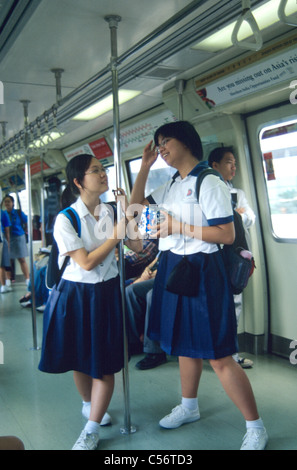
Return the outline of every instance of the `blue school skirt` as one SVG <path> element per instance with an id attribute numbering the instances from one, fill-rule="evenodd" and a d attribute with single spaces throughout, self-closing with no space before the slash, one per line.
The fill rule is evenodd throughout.
<path id="1" fill-rule="evenodd" d="M 42 353 L 39 368 L 42 372 L 53 373 L 62 373 L 72 370 L 80 372 L 97 379 L 101 379 L 105 375 L 111 375 L 121 370 L 124 363 L 123 330 L 122 305 L 120 289 L 119 276 L 108 281 L 95 284 L 89 284 L 69 281 L 62 279 L 57 288 L 54 287 L 49 297 L 44 314 Z"/>
<path id="2" fill-rule="evenodd" d="M 2 254 L 1 263 L 1 267 L 6 268 L 6 267 L 9 268 L 10 266 L 10 256 L 8 244 L 7 240 L 4 237 L 3 241 Z"/>
<path id="3" fill-rule="evenodd" d="M 10 242 L 10 257 L 11 259 L 15 259 L 24 258 L 28 256 L 28 250 L 26 242 L 26 238 L 25 234 L 19 236 L 11 237 Z"/>
<path id="4" fill-rule="evenodd" d="M 189 261 L 194 264 L 197 270 L 198 294 L 193 297 L 177 295 L 166 290 L 167 280 L 172 270 L 181 259 L 181 256 L 166 250 L 161 256 L 155 281 L 154 286 L 148 331 L 149 338 L 160 342 L 161 347 L 167 354 L 194 358 L 211 359 L 217 359 L 232 355 L 238 351 L 237 338 L 237 328 L 233 296 L 221 253 L 218 251 L 212 254 L 198 253 L 188 256 Z"/>

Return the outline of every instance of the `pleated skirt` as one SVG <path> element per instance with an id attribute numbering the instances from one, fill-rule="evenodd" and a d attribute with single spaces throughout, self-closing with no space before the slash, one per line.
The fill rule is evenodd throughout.
<path id="1" fill-rule="evenodd" d="M 10 257 L 11 259 L 15 259 L 24 258 L 28 256 L 28 250 L 26 242 L 26 238 L 25 234 L 15 237 L 11 237 L 10 242 Z"/>
<path id="2" fill-rule="evenodd" d="M 81 372 L 94 378 L 101 379 L 105 375 L 111 375 L 121 370 L 124 364 L 123 325 L 122 308 L 119 277 L 107 281 L 94 284 L 72 282 L 62 279 L 58 287 L 53 289 L 50 295 L 44 312 L 43 339 L 41 357 L 39 368 L 42 372 L 55 373 L 63 373 L 71 370 Z"/>
<path id="3" fill-rule="evenodd" d="M 198 292 L 196 296 L 190 297 L 175 294 L 166 290 L 167 280 L 172 270 L 181 259 L 181 256 L 168 251 L 162 253 L 154 286 L 148 331 L 149 338 L 160 342 L 161 347 L 167 354 L 186 357 L 208 359 L 217 359 L 231 355 L 238 351 L 237 336 L 237 328 L 234 303 L 230 283 L 220 251 L 211 254 L 197 253 L 187 257 L 195 266 L 197 274 Z"/>

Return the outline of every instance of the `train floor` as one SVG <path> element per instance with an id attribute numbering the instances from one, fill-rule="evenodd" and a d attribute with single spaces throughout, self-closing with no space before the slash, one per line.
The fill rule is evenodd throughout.
<path id="1" fill-rule="evenodd" d="M 128 385 L 131 423 L 136 429 L 135 433 L 121 434 L 120 430 L 125 424 L 125 405 L 122 373 L 117 374 L 115 390 L 109 409 L 113 422 L 111 426 L 101 428 L 100 451 L 143 450 L 236 450 L 240 448 L 242 438 L 245 432 L 245 424 L 240 413 L 225 394 L 214 372 L 206 360 L 199 391 L 200 421 L 186 425 L 174 430 L 166 430 L 159 427 L 158 421 L 180 402 L 180 385 L 177 359 L 169 357 L 167 363 L 147 371 L 140 371 L 135 368 L 135 363 L 141 359 L 142 355 L 132 356 L 129 364 Z M 14 435 L 22 439 L 26 450 L 70 450 L 86 423 L 81 414 L 81 400 L 74 385 L 72 373 L 53 375 L 41 373 L 38 369 L 40 350 L 33 347 L 32 322 L 31 308 L 22 308 L 19 299 L 25 292 L 25 283 L 18 283 L 13 286 L 13 292 L 0 295 L 0 344 L 4 352 L 0 365 L 0 436 Z M 267 450 L 297 450 L 296 430 L 297 414 L 296 398 L 297 366 L 290 364 L 289 360 L 269 355 L 257 356 L 248 355 L 254 362 L 254 367 L 246 371 L 254 390 L 260 412 L 269 435 Z M 37 344 L 41 345 L 43 314 L 37 313 Z"/>

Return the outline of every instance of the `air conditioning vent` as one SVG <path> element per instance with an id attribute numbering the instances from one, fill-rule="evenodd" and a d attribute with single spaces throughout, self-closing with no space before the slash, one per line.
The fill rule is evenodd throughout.
<path id="1" fill-rule="evenodd" d="M 165 80 L 169 79 L 174 76 L 178 74 L 180 71 L 180 69 L 174 68 L 165 67 L 159 66 L 157 66 L 141 75 L 142 77 L 158 79 Z"/>

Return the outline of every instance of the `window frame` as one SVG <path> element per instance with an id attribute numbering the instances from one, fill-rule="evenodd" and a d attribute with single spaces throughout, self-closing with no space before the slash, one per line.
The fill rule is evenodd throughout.
<path id="1" fill-rule="evenodd" d="M 261 156 L 262 169 L 263 173 L 263 177 L 265 185 L 265 190 L 267 199 L 267 203 L 269 214 L 269 223 L 271 231 L 271 235 L 276 242 L 286 244 L 297 244 L 297 233 L 296 238 L 292 238 L 292 236 L 285 237 L 282 235 L 278 235 L 275 224 L 273 221 L 273 215 L 272 211 L 271 202 L 268 185 L 269 181 L 267 177 L 267 169 L 264 157 L 264 154 L 271 152 L 273 150 L 264 150 L 261 144 L 262 140 L 262 136 L 269 130 L 276 129 L 288 126 L 295 123 L 297 127 L 297 120 L 289 117 L 286 119 L 282 119 L 277 123 L 267 123 L 263 124 L 259 130 L 258 135 L 258 140 Z M 296 159 L 297 157 L 297 151 L 296 153 Z M 296 213 L 296 219 L 297 217 L 297 211 Z M 297 173 L 296 178 L 297 180 Z M 296 133 L 297 129 L 296 127 Z"/>

